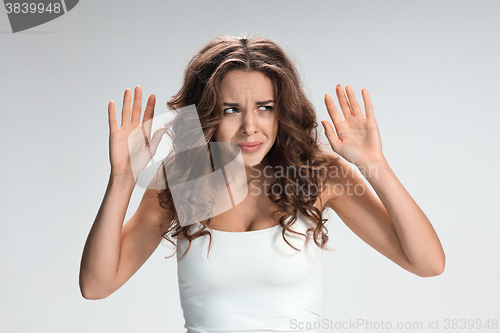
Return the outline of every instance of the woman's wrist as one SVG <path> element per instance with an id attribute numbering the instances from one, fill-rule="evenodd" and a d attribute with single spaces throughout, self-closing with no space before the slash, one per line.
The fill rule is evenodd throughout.
<path id="1" fill-rule="evenodd" d="M 360 171 L 363 176 L 368 180 L 375 178 L 379 178 L 377 177 L 386 170 L 390 168 L 388 162 L 382 154 L 381 156 L 364 161 L 356 165 Z"/>
<path id="2" fill-rule="evenodd" d="M 113 169 L 110 174 L 109 181 L 110 184 L 117 185 L 121 187 L 128 188 L 134 188 L 136 184 L 136 180 L 133 175 L 129 174 L 118 174 L 113 172 Z"/>

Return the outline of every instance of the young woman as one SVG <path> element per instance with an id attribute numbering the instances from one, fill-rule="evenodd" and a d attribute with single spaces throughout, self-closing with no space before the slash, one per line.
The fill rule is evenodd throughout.
<path id="1" fill-rule="evenodd" d="M 362 89 L 365 117 L 351 87 L 337 85 L 336 92 L 343 118 L 329 95 L 325 95 L 325 104 L 333 123 L 322 120 L 326 135 L 334 153 L 320 149 L 314 108 L 304 94 L 295 68 L 278 44 L 259 37 L 221 37 L 211 41 L 195 55 L 187 67 L 182 88 L 167 104 L 173 110 L 195 105 L 206 143 L 231 143 L 239 146 L 244 165 L 248 194 L 230 209 L 205 220 L 181 223 L 172 192 L 166 181 L 163 190 L 147 189 L 135 214 L 123 225 L 128 203 L 137 179 L 137 166 L 132 167 L 130 153 L 130 134 L 139 128 L 145 132 L 146 141 L 137 141 L 137 153 L 142 159 L 138 169 L 144 168 L 150 157 L 148 148 L 155 149 L 165 131 L 161 128 L 151 136 L 151 121 L 154 113 L 155 95 L 149 97 L 141 125 L 142 90 L 136 86 L 131 109 L 132 92 L 127 89 L 124 95 L 121 127 L 117 123 L 114 102 L 109 102 L 110 150 L 111 174 L 104 198 L 87 240 L 81 261 L 80 286 L 84 298 L 89 299 L 105 298 L 122 286 L 144 263 L 164 238 L 177 246 L 180 295 L 188 332 L 300 331 L 293 323 L 318 321 L 321 310 L 321 252 L 328 239 L 323 212 L 326 208 L 333 209 L 349 228 L 370 246 L 406 270 L 423 277 L 438 275 L 444 270 L 445 256 L 439 240 L 430 222 L 391 170 L 382 152 L 381 141 L 367 89 Z M 161 170 L 185 170 L 185 179 L 190 178 L 191 167 L 177 169 L 172 159 L 167 158 Z M 183 199 L 194 203 L 210 190 L 201 187 Z M 357 165 L 378 196 L 370 191 L 364 181 L 348 162 Z M 179 129 L 172 140 L 179 142 L 190 135 Z"/>

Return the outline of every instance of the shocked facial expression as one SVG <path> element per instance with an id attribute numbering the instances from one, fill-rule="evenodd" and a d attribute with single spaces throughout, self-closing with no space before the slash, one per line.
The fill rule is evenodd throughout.
<path id="1" fill-rule="evenodd" d="M 273 145 L 276 139 L 278 128 L 278 116 L 276 108 L 274 85 L 268 77 L 257 71 L 251 71 L 233 70 L 224 77 L 220 86 L 220 103 L 223 109 L 222 119 L 219 123 L 215 133 L 215 142 L 228 142 L 236 144 L 240 147 L 246 167 L 256 166 L 262 162 Z"/>

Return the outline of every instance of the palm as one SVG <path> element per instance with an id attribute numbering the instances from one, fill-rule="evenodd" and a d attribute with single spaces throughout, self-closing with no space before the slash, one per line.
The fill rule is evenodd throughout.
<path id="1" fill-rule="evenodd" d="M 124 98 L 122 112 L 122 126 L 118 127 L 114 103 L 110 101 L 108 109 L 110 132 L 109 144 L 110 152 L 110 159 L 112 174 L 116 176 L 133 176 L 135 181 L 139 173 L 143 170 L 154 154 L 165 129 L 161 128 L 151 136 L 152 119 L 154 114 L 155 96 L 151 95 L 148 100 L 142 124 L 140 124 L 142 97 L 142 90 L 138 85 L 135 89 L 133 106 L 130 109 L 131 99 L 131 92 L 128 88 L 124 94 Z"/>
<path id="2" fill-rule="evenodd" d="M 322 121 L 325 128 L 325 133 L 330 143 L 333 150 L 348 161 L 357 165 L 378 161 L 383 158 L 380 137 L 377 124 L 375 120 L 371 103 L 368 93 L 365 88 L 362 91 L 366 113 L 366 117 L 364 116 L 351 87 L 346 86 L 346 90 L 349 101 L 346 97 L 341 86 L 339 84 L 336 90 L 340 106 L 344 115 L 344 120 L 340 115 L 332 99 L 329 95 L 325 95 L 325 103 L 330 116 L 333 122 L 334 127 L 326 120 Z"/>

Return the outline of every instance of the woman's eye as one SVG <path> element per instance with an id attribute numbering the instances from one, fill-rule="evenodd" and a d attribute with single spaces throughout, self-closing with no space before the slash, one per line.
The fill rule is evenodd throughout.
<path id="1" fill-rule="evenodd" d="M 268 105 L 264 106 L 260 106 L 259 109 L 259 110 L 264 111 L 272 111 L 273 109 L 273 107 Z"/>
<path id="2" fill-rule="evenodd" d="M 224 114 L 232 114 L 237 112 L 239 111 L 235 108 L 227 108 L 223 110 Z"/>

